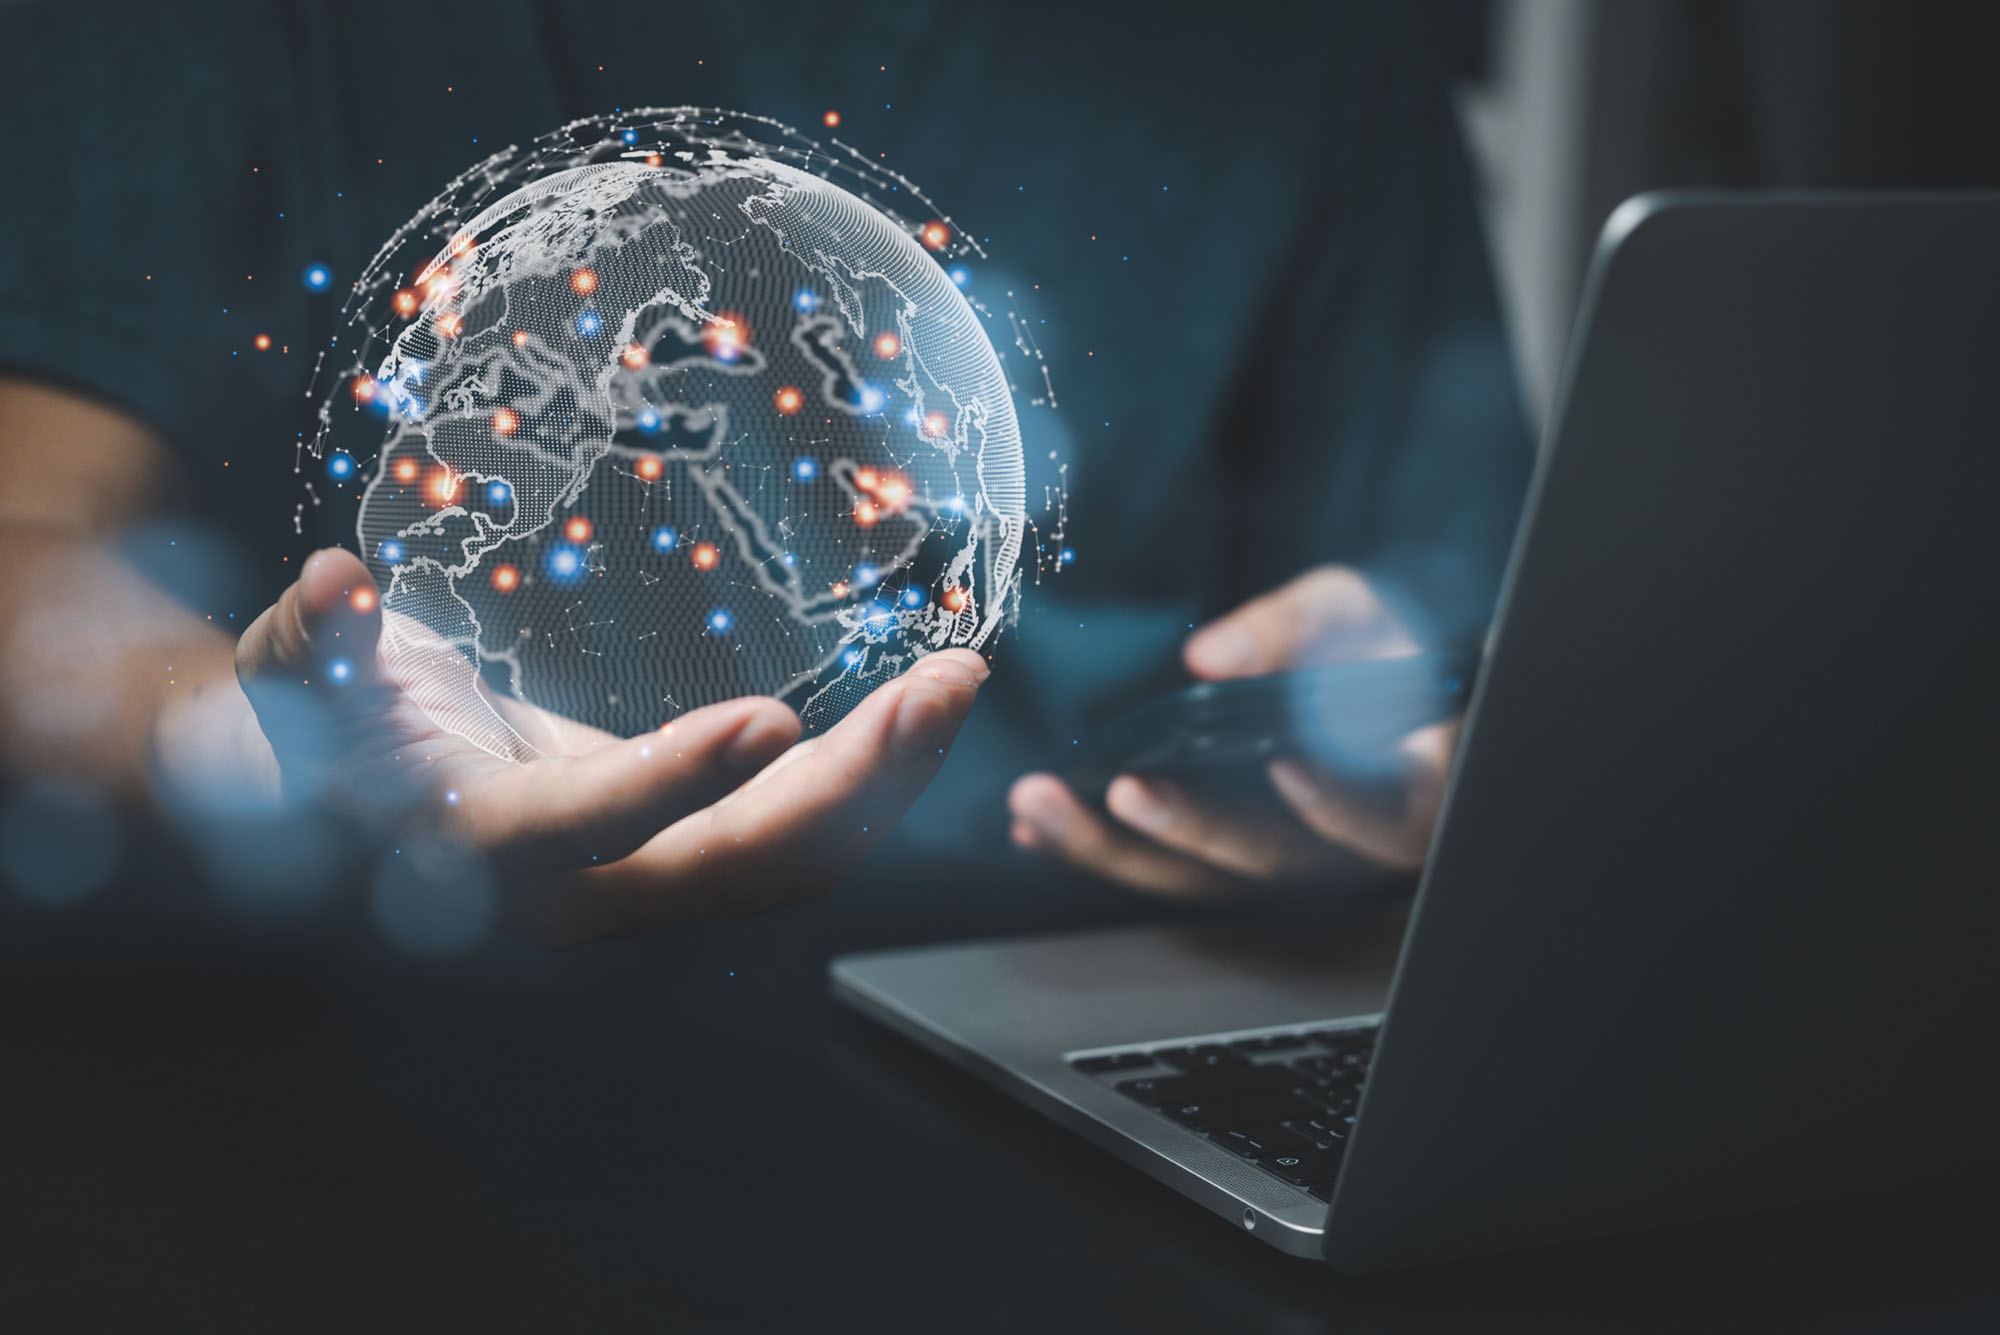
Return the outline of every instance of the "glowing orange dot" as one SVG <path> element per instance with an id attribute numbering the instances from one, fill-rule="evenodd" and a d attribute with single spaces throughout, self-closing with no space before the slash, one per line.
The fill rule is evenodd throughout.
<path id="1" fill-rule="evenodd" d="M 376 397 L 377 385 L 374 379 L 365 373 L 356 378 L 351 387 L 351 393 L 356 401 L 364 404 L 372 402 Z"/>
<path id="2" fill-rule="evenodd" d="M 873 342 L 873 348 L 877 356 L 884 360 L 891 360 L 897 357 L 901 350 L 900 338 L 893 332 L 885 331 L 876 336 Z"/>
<path id="3" fill-rule="evenodd" d="M 520 584 L 520 573 L 514 565 L 502 563 L 495 566 L 492 570 L 490 578 L 494 588 L 501 593 L 512 593 Z"/>
<path id="4" fill-rule="evenodd" d="M 789 416 L 797 413 L 803 405 L 803 396 L 800 390 L 792 386 L 783 386 L 774 394 L 774 404 L 780 414 Z"/>
<path id="5" fill-rule="evenodd" d="M 574 543 L 587 543 L 595 530 L 591 519 L 577 514 L 566 521 L 563 531 L 567 539 Z"/>
<path id="6" fill-rule="evenodd" d="M 646 162 L 648 166 L 656 168 L 662 166 L 663 162 L 662 155 L 655 153 L 647 155 Z"/>
<path id="7" fill-rule="evenodd" d="M 842 117 L 839 111 L 830 109 L 823 113 L 823 124 L 829 128 L 837 127 L 841 122 Z"/>
<path id="8" fill-rule="evenodd" d="M 925 434 L 933 438 L 942 438 L 950 432 L 950 421 L 942 411 L 932 411 L 923 416 L 923 429 Z"/>
<path id="9" fill-rule="evenodd" d="M 439 506 L 451 504 L 455 500 L 461 480 L 447 467 L 439 467 L 433 471 L 427 485 L 427 491 L 432 501 Z"/>
<path id="10" fill-rule="evenodd" d="M 649 351 L 639 343 L 630 343 L 621 351 L 620 360 L 628 369 L 639 370 L 649 363 Z"/>
<path id="11" fill-rule="evenodd" d="M 724 312 L 717 315 L 718 323 L 711 323 L 703 336 L 712 355 L 725 360 L 733 359 L 750 341 L 750 331 L 743 317 L 732 312 Z"/>
<path id="12" fill-rule="evenodd" d="M 640 478 L 650 481 L 657 480 L 663 473 L 663 463 L 660 457 L 655 455 L 644 455 L 639 458 L 636 465 L 636 472 Z"/>
<path id="13" fill-rule="evenodd" d="M 703 542 L 696 545 L 691 552 L 692 563 L 698 570 L 707 571 L 715 569 L 719 563 L 719 550 L 713 543 Z"/>
<path id="14" fill-rule="evenodd" d="M 396 291 L 392 298 L 392 305 L 397 314 L 406 318 L 414 314 L 419 308 L 420 300 L 416 292 L 408 287 Z"/>
<path id="15" fill-rule="evenodd" d="M 458 234 L 452 244 L 452 253 L 454 257 L 460 257 L 470 252 L 476 244 L 475 239 L 469 234 Z"/>
<path id="16" fill-rule="evenodd" d="M 495 433 L 501 436 L 513 436 L 520 425 L 518 414 L 510 407 L 502 407 L 492 414 L 492 426 Z"/>
<path id="17" fill-rule="evenodd" d="M 951 239 L 950 229 L 942 222 L 934 221 L 926 224 L 920 229 L 920 236 L 924 245 L 934 250 L 942 250 Z"/>
<path id="18" fill-rule="evenodd" d="M 449 296 L 455 285 L 452 273 L 448 267 L 440 270 L 425 282 L 425 296 L 434 300 L 440 300 Z"/>
<path id="19" fill-rule="evenodd" d="M 350 599 L 351 605 L 356 612 L 367 613 L 375 607 L 377 600 L 377 595 L 374 589 L 366 587 L 354 589 Z"/>
<path id="20" fill-rule="evenodd" d="M 397 461 L 393 469 L 393 475 L 397 481 L 406 484 L 415 482 L 419 474 L 419 463 L 413 458 L 404 458 Z"/>
<path id="21" fill-rule="evenodd" d="M 849 586 L 845 581 L 840 581 L 834 583 L 831 587 L 831 591 L 834 596 L 843 598 L 847 595 Z"/>
<path id="22" fill-rule="evenodd" d="M 464 321 L 462 316 L 455 312 L 445 311 L 439 313 L 436 319 L 436 328 L 440 337 L 446 339 L 455 338 L 463 331 Z"/>
<path id="23" fill-rule="evenodd" d="M 529 336 L 526 330 L 515 330 L 512 336 L 512 340 L 515 346 L 520 347 L 525 347 L 529 340 Z"/>
<path id="24" fill-rule="evenodd" d="M 861 490 L 872 492 L 880 485 L 880 477 L 875 469 L 865 467 L 858 470 L 854 476 L 855 485 Z"/>
<path id="25" fill-rule="evenodd" d="M 947 612 L 956 613 L 963 609 L 967 601 L 966 591 L 961 587 L 955 587 L 945 591 L 940 600 L 943 607 Z"/>
<path id="26" fill-rule="evenodd" d="M 871 527 L 880 520 L 880 512 L 877 506 L 872 502 L 864 500 L 857 503 L 854 508 L 853 515 L 855 522 L 862 527 Z"/>
<path id="27" fill-rule="evenodd" d="M 261 333 L 255 336 L 253 342 L 256 349 L 261 351 L 270 349 L 272 342 L 272 338 L 267 334 Z"/>
<path id="28" fill-rule="evenodd" d="M 887 509 L 894 511 L 900 510 L 909 500 L 912 488 L 908 479 L 901 474 L 893 473 L 883 479 L 876 495 L 877 500 Z"/>
<path id="29" fill-rule="evenodd" d="M 583 267 L 573 271 L 570 278 L 570 284 L 576 293 L 587 296 L 594 292 L 598 285 L 598 277 L 593 268 Z"/>

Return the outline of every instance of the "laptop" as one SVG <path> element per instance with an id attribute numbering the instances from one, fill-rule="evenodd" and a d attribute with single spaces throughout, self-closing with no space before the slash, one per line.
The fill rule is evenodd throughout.
<path id="1" fill-rule="evenodd" d="M 1666 193 L 1629 200 L 1604 228 L 1424 874 L 1406 914 L 1361 913 L 1270 947 L 1238 932 L 1174 925 L 849 955 L 829 966 L 833 995 L 1083 1135 L 1259 1241 L 1352 1273 L 1388 1269 L 1995 1170 L 2000 1147 L 2000 413 L 2000 196 Z"/>

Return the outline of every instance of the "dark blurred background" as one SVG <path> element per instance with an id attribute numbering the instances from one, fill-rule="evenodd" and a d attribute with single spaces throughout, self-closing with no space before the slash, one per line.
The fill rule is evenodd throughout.
<path id="1" fill-rule="evenodd" d="M 1898 188 L 2000 188 L 2000 104 L 1990 64 L 2000 47 L 2000 6 L 1973 0 L 1432 0 L 1466 135 L 1480 173 L 1494 255 L 1532 410 L 1539 422 L 1554 388 L 1591 245 L 1606 215 L 1622 200 L 1643 190 L 1678 187 Z"/>

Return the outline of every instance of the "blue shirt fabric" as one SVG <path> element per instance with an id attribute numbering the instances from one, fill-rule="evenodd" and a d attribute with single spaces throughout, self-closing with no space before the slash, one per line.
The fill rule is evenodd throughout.
<path id="1" fill-rule="evenodd" d="M 342 290 L 388 233 L 473 161 L 574 118 L 619 108 L 696 104 L 755 111 L 858 146 L 915 180 L 985 246 L 967 289 L 997 311 L 1014 310 L 1045 353 L 1058 407 L 1023 409 L 1031 502 L 1066 484 L 1068 564 L 1028 585 L 1021 624 L 997 645 L 997 672 L 948 770 L 911 825 L 913 837 L 963 838 L 968 814 L 997 830 L 997 793 L 1022 768 L 1052 762 L 1087 721 L 1175 679 L 1178 644 L 1192 625 L 1320 560 L 1366 566 L 1430 640 L 1465 642 L 1488 618 L 1531 460 L 1467 169 L 1414 6 L 1398 4 L 1236 5 L 597 3 L 66 3 L 0 9 L 0 368 L 74 386 L 143 418 L 173 444 L 188 521 L 135 536 L 149 572 L 221 623 L 243 625 L 287 580 L 309 546 L 353 535 L 321 532 L 296 469 L 314 353 L 332 333 Z M 332 270 L 330 290 L 313 293 L 300 277 L 314 263 Z"/>

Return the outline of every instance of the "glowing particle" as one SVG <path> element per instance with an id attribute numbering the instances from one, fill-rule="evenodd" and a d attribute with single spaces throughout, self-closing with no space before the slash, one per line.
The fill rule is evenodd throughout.
<path id="1" fill-rule="evenodd" d="M 525 347 L 530 339 L 527 330 L 515 330 L 512 336 L 512 341 L 515 347 Z"/>
<path id="2" fill-rule="evenodd" d="M 596 336 L 603 327 L 602 317 L 595 311 L 586 309 L 577 316 L 575 323 L 576 332 L 581 336 L 587 338 Z"/>
<path id="3" fill-rule="evenodd" d="M 354 590 L 350 597 L 350 604 L 356 612 L 366 614 L 374 609 L 378 600 L 376 591 L 372 588 L 364 586 Z"/>
<path id="4" fill-rule="evenodd" d="M 469 253 L 476 245 L 475 237 L 468 233 L 461 233 L 454 237 L 451 248 L 452 254 L 455 258 L 461 257 Z"/>
<path id="5" fill-rule="evenodd" d="M 880 521 L 880 510 L 876 504 L 867 500 L 861 500 L 855 505 L 853 511 L 853 517 L 856 524 L 862 527 L 871 527 Z"/>
<path id="6" fill-rule="evenodd" d="M 444 301 L 451 296 L 457 285 L 450 267 L 441 269 L 424 282 L 424 297 L 434 302 Z"/>
<path id="7" fill-rule="evenodd" d="M 802 313 L 809 313 L 817 308 L 819 302 L 819 298 L 816 292 L 809 288 L 799 288 L 793 296 L 793 302 L 795 309 Z"/>
<path id="8" fill-rule="evenodd" d="M 1072 563 L 1075 559 L 1075 552 L 1069 548 L 1063 548 L 1060 554 L 1060 562 L 1065 565 Z"/>
<path id="9" fill-rule="evenodd" d="M 822 122 L 827 128 L 834 128 L 840 125 L 842 117 L 838 110 L 830 109 L 823 113 Z"/>
<path id="10" fill-rule="evenodd" d="M 883 331 L 874 338 L 872 347 L 876 355 L 882 360 L 894 360 L 901 352 L 901 344 L 898 335 L 891 331 Z"/>
<path id="11" fill-rule="evenodd" d="M 963 587 L 956 586 L 945 591 L 941 597 L 940 602 L 945 611 L 956 614 L 965 607 L 967 600 L 967 593 Z"/>
<path id="12" fill-rule="evenodd" d="M 649 406 L 638 414 L 637 423 L 643 432 L 652 433 L 658 430 L 661 420 L 656 410 Z"/>
<path id="13" fill-rule="evenodd" d="M 511 503 L 512 496 L 510 484 L 503 480 L 496 479 L 489 483 L 487 490 L 487 496 L 490 504 L 497 507 L 501 507 Z"/>
<path id="14" fill-rule="evenodd" d="M 714 633 L 719 635 L 726 634 L 732 629 L 734 622 L 733 614 L 727 609 L 718 607 L 709 613 L 706 622 L 709 629 Z"/>
<path id="15" fill-rule="evenodd" d="M 886 636 L 897 625 L 897 617 L 894 607 L 878 601 L 871 604 L 861 619 L 862 628 L 872 638 L 880 638 Z"/>
<path id="16" fill-rule="evenodd" d="M 863 386 L 860 395 L 860 404 L 864 412 L 872 413 L 880 411 L 885 405 L 886 397 L 881 390 L 873 386 Z"/>
<path id="17" fill-rule="evenodd" d="M 353 674 L 352 664 L 344 658 L 338 658 L 330 661 L 327 668 L 329 679 L 338 684 L 343 684 L 350 680 Z"/>
<path id="18" fill-rule="evenodd" d="M 679 536 L 676 530 L 670 526 L 661 526 L 654 530 L 651 540 L 654 549 L 663 553 L 673 551 L 677 545 Z"/>
<path id="19" fill-rule="evenodd" d="M 579 295 L 587 296 L 596 291 L 598 284 L 598 276 L 592 268 L 582 267 L 572 271 L 570 278 L 570 286 Z"/>
<path id="20" fill-rule="evenodd" d="M 310 264 L 303 272 L 302 280 L 305 287 L 310 291 L 318 292 L 326 290 L 330 286 L 332 279 L 331 271 L 325 264 Z"/>
<path id="21" fill-rule="evenodd" d="M 392 474 L 396 481 L 400 483 L 409 484 L 416 482 L 420 471 L 420 466 L 415 458 L 405 457 L 397 461 L 393 467 Z"/>
<path id="22" fill-rule="evenodd" d="M 378 547 L 378 555 L 383 562 L 392 565 L 400 563 L 404 555 L 401 543 L 394 540 L 386 540 Z"/>
<path id="23" fill-rule="evenodd" d="M 624 143 L 628 145 L 636 144 L 639 135 L 635 129 L 628 128 L 622 132 L 621 137 Z"/>
<path id="24" fill-rule="evenodd" d="M 650 359 L 648 350 L 642 345 L 636 342 L 627 345 L 620 353 L 620 360 L 626 368 L 636 371 L 646 366 Z"/>
<path id="25" fill-rule="evenodd" d="M 657 168 L 663 165 L 663 158 L 661 154 L 657 153 L 647 154 L 646 161 L 647 166 Z"/>
<path id="26" fill-rule="evenodd" d="M 333 452 L 327 459 L 326 470 L 329 476 L 337 481 L 344 481 L 354 473 L 356 465 L 352 457 L 344 452 Z"/>
<path id="27" fill-rule="evenodd" d="M 458 790 L 454 789 L 445 791 L 444 798 L 445 802 L 449 805 L 457 805 L 460 800 L 460 794 Z"/>
<path id="28" fill-rule="evenodd" d="M 350 392 L 357 402 L 365 405 L 374 402 L 377 394 L 377 383 L 370 374 L 362 373 L 353 381 Z"/>
<path id="29" fill-rule="evenodd" d="M 899 600 L 905 607 L 914 608 L 920 608 L 925 603 L 925 596 L 922 590 L 913 586 L 904 590 Z"/>
<path id="30" fill-rule="evenodd" d="M 588 517 L 581 515 L 573 515 L 563 526 L 564 536 L 572 543 L 587 543 L 593 535 L 594 525 Z"/>
<path id="31" fill-rule="evenodd" d="M 857 647 L 845 651 L 842 656 L 843 666 L 849 669 L 859 669 L 865 660 L 866 654 L 864 649 Z"/>
<path id="32" fill-rule="evenodd" d="M 520 420 L 515 410 L 504 406 L 494 412 L 492 416 L 492 429 L 496 435 L 507 437 L 513 436 L 519 428 Z"/>
<path id="33" fill-rule="evenodd" d="M 941 411 L 933 410 L 923 416 L 923 430 L 926 435 L 935 439 L 945 437 L 950 432 L 950 422 L 946 414 Z"/>
<path id="34" fill-rule="evenodd" d="M 520 586 L 521 578 L 519 570 L 514 565 L 502 563 L 494 566 L 490 575 L 490 582 L 495 590 L 504 594 L 513 592 Z"/>
<path id="35" fill-rule="evenodd" d="M 855 566 L 852 575 L 852 583 L 861 588 L 872 587 L 879 579 L 879 571 L 871 564 L 863 563 Z"/>
<path id="36" fill-rule="evenodd" d="M 272 345 L 272 337 L 265 333 L 259 333 L 253 340 L 254 347 L 260 351 L 268 350 Z"/>
<path id="37" fill-rule="evenodd" d="M 963 266 L 956 266 L 949 271 L 949 276 L 954 284 L 962 289 L 971 281 L 969 271 Z"/>
<path id="38" fill-rule="evenodd" d="M 941 250 L 949 243 L 951 236 L 949 228 L 939 220 L 927 223 L 921 228 L 920 235 L 923 244 L 933 250 Z"/>
<path id="39" fill-rule="evenodd" d="M 846 581 L 836 581 L 831 587 L 831 592 L 834 597 L 839 598 L 846 598 L 850 587 Z"/>
<path id="40" fill-rule="evenodd" d="M 657 481 L 663 474 L 663 461 L 659 455 L 648 454 L 640 456 L 635 465 L 635 473 L 642 479 L 648 481 Z"/>
<path id="41" fill-rule="evenodd" d="M 718 313 L 717 322 L 709 324 L 704 335 L 704 341 L 711 356 L 724 362 L 734 361 L 750 342 L 750 331 L 742 317 L 731 312 Z"/>
<path id="42" fill-rule="evenodd" d="M 912 493 L 912 486 L 908 478 L 900 473 L 891 472 L 882 479 L 877 490 L 877 499 L 884 508 L 892 512 L 900 511 L 908 502 Z"/>
<path id="43" fill-rule="evenodd" d="M 392 298 L 392 307 L 399 316 L 406 318 L 415 315 L 421 303 L 418 295 L 413 289 L 405 288 L 396 291 Z"/>
<path id="44" fill-rule="evenodd" d="M 426 487 L 427 496 L 432 503 L 440 507 L 447 506 L 455 502 L 460 485 L 460 478 L 448 467 L 440 467 L 433 470 Z"/>
<path id="45" fill-rule="evenodd" d="M 779 414 L 788 416 L 796 414 L 803 405 L 804 397 L 800 390 L 795 387 L 787 385 L 777 390 L 774 396 L 774 404 Z"/>
<path id="46" fill-rule="evenodd" d="M 559 544 L 550 548 L 545 563 L 550 574 L 559 580 L 569 580 L 575 578 L 584 568 L 583 554 L 576 546 Z"/>
<path id="47" fill-rule="evenodd" d="M 437 333 L 441 338 L 450 339 L 458 337 L 463 332 L 464 320 L 461 314 L 451 311 L 440 311 L 435 321 Z"/>
<path id="48" fill-rule="evenodd" d="M 855 486 L 861 490 L 869 492 L 875 491 L 880 484 L 880 476 L 874 468 L 864 467 L 856 471 L 854 478 Z"/>
<path id="49" fill-rule="evenodd" d="M 818 474 L 818 465 L 816 460 L 807 456 L 801 456 L 793 461 L 792 470 L 794 477 L 801 482 L 811 482 Z"/>
<path id="50" fill-rule="evenodd" d="M 702 542 L 695 545 L 691 553 L 691 560 L 696 569 L 703 571 L 713 571 L 719 564 L 720 554 L 716 545 L 708 542 Z"/>

